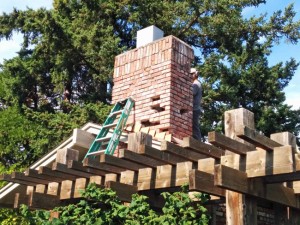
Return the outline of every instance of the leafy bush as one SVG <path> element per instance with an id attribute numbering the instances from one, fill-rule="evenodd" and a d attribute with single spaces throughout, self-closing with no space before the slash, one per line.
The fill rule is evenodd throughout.
<path id="1" fill-rule="evenodd" d="M 200 193 L 194 196 L 197 201 L 191 199 L 185 187 L 179 192 L 170 193 L 166 192 L 162 193 L 165 203 L 161 212 L 155 211 L 151 208 L 147 201 L 147 197 L 142 195 L 136 194 L 132 195 L 132 200 L 129 205 L 125 205 L 120 201 L 115 192 L 110 189 L 100 189 L 94 184 L 90 184 L 85 191 L 82 192 L 83 200 L 76 204 L 71 204 L 67 206 L 59 207 L 52 210 L 59 213 L 59 218 L 52 218 L 50 221 L 50 212 L 46 211 L 30 211 L 27 206 L 21 206 L 21 213 L 24 218 L 24 224 L 33 225 L 61 225 L 70 224 L 79 225 L 83 224 L 88 225 L 103 225 L 101 224 L 110 225 L 182 225 L 207 225 L 209 221 L 206 208 L 202 206 L 208 199 L 208 195 Z"/>

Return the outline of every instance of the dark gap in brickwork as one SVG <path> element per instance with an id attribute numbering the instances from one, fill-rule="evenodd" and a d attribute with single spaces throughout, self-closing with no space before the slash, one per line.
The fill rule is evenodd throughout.
<path id="1" fill-rule="evenodd" d="M 144 120 L 146 121 L 142 121 L 141 123 L 143 127 L 149 127 L 157 125 L 161 124 L 160 123 L 159 121 L 157 122 L 151 122 L 148 120 Z"/>
<path id="2" fill-rule="evenodd" d="M 180 109 L 180 114 L 188 113 L 188 110 L 186 109 Z"/>
<path id="3" fill-rule="evenodd" d="M 160 100 L 160 95 L 155 96 L 151 97 L 151 99 L 153 102 L 156 101 Z"/>
<path id="4" fill-rule="evenodd" d="M 160 105 L 158 104 L 151 106 L 151 109 L 156 110 L 154 111 L 160 112 L 165 111 L 165 108 L 164 107 L 160 107 Z"/>

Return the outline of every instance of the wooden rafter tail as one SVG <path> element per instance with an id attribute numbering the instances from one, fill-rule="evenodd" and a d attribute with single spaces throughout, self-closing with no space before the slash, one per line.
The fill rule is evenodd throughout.
<path id="1" fill-rule="evenodd" d="M 223 149 L 224 150 L 228 150 L 241 155 L 246 155 L 247 153 L 247 152 L 256 150 L 254 145 L 249 145 L 239 142 L 217 132 L 213 131 L 208 133 L 208 142 L 214 145 Z"/>
<path id="2" fill-rule="evenodd" d="M 207 144 L 197 140 L 191 137 L 185 137 L 182 142 L 181 145 L 182 147 L 187 148 L 191 150 L 205 155 L 211 157 L 218 159 L 220 159 L 224 152 L 223 150 L 212 145 Z"/>
<path id="3" fill-rule="evenodd" d="M 275 141 L 252 129 L 246 126 L 241 126 L 237 128 L 236 133 L 237 136 L 256 146 L 266 150 L 268 151 L 272 151 L 274 147 L 278 147 L 282 146 L 282 145 Z"/>
<path id="4" fill-rule="evenodd" d="M 80 171 L 75 170 L 68 168 L 68 166 L 67 164 L 63 164 L 55 162 L 52 165 L 52 170 L 53 170 L 66 174 L 69 178 L 69 180 L 75 180 L 77 178 L 83 178 L 81 177 L 89 178 L 90 176 L 90 174 Z"/>

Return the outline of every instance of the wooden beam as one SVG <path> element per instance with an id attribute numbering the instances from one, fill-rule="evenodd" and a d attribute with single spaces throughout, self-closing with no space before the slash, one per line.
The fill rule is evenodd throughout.
<path id="1" fill-rule="evenodd" d="M 17 209 L 18 208 L 23 204 L 28 206 L 29 202 L 29 195 L 19 193 L 15 193 L 14 202 L 13 208 Z"/>
<path id="2" fill-rule="evenodd" d="M 129 185 L 133 185 L 137 186 L 138 172 L 133 171 L 129 170 L 127 170 L 122 172 L 121 171 L 120 179 L 120 183 L 128 184 Z"/>
<path id="3" fill-rule="evenodd" d="M 52 165 L 52 170 L 62 172 L 60 173 L 64 173 L 72 176 L 69 176 L 71 181 L 72 180 L 75 180 L 77 178 L 87 177 L 87 179 L 90 175 L 85 172 L 80 171 L 76 170 L 75 170 L 68 168 L 68 165 L 55 162 Z M 71 177 L 75 177 L 72 179 L 71 178 Z"/>
<path id="4" fill-rule="evenodd" d="M 81 192 L 85 190 L 88 184 L 88 180 L 85 178 L 77 178 L 75 182 L 74 193 L 73 199 L 74 198 L 80 198 L 82 197 Z"/>
<path id="5" fill-rule="evenodd" d="M 193 162 L 179 162 L 181 163 L 177 163 L 176 170 L 176 175 L 175 186 L 181 186 L 189 183 L 189 174 L 190 170 L 194 169 L 194 165 Z"/>
<path id="6" fill-rule="evenodd" d="M 224 152 L 222 149 L 216 147 L 202 142 L 195 139 L 191 137 L 186 137 L 183 139 L 182 146 L 182 147 L 187 148 L 198 153 L 204 154 L 204 155 L 218 159 L 220 159 Z"/>
<path id="7" fill-rule="evenodd" d="M 138 153 L 143 155 L 160 161 L 166 164 L 176 165 L 178 162 L 182 162 L 186 161 L 186 159 L 167 152 L 158 150 L 150 146 L 146 145 L 140 145 L 138 151 Z"/>
<path id="8" fill-rule="evenodd" d="M 122 201 L 127 202 L 131 202 L 133 193 L 134 194 L 137 193 L 137 189 L 138 190 L 136 186 L 125 184 L 117 182 L 111 181 L 107 181 L 109 182 L 105 182 L 105 186 L 106 188 L 110 188 L 114 191 L 116 191 L 117 195 L 120 199 Z"/>
<path id="9" fill-rule="evenodd" d="M 120 174 L 124 169 L 119 167 L 113 166 L 106 163 L 100 163 L 100 161 L 95 159 L 89 158 L 85 158 L 83 161 L 83 166 L 84 166 L 96 169 L 107 172 L 108 173 L 113 173 Z"/>
<path id="10" fill-rule="evenodd" d="M 291 146 L 284 146 L 280 147 L 274 147 L 273 152 L 268 152 L 261 150 L 249 152 L 247 153 L 246 166 L 246 170 L 248 177 L 256 177 L 270 175 L 278 174 L 291 173 L 294 171 L 293 156 L 293 152 Z"/>
<path id="11" fill-rule="evenodd" d="M 158 166 L 156 172 L 155 183 L 155 187 L 156 189 L 161 188 L 175 187 L 176 175 L 176 169 L 174 166 L 170 165 L 165 165 L 161 166 Z"/>
<path id="12" fill-rule="evenodd" d="M 217 196 L 224 197 L 225 195 L 225 190 L 214 185 L 214 175 L 207 173 L 194 169 L 189 172 L 189 189 L 192 191 L 198 191 L 203 192 Z"/>
<path id="13" fill-rule="evenodd" d="M 132 151 L 121 149 L 119 151 L 119 158 L 125 160 L 132 162 L 142 164 L 140 165 L 144 165 L 144 167 L 148 167 L 155 168 L 164 164 L 164 162 L 151 158 L 145 156 L 140 154 L 138 154 Z"/>
<path id="14" fill-rule="evenodd" d="M 31 182 L 38 184 L 47 184 L 50 182 L 47 180 L 45 180 L 32 177 L 25 176 L 25 174 L 21 172 L 12 172 L 11 177 L 14 180 L 18 180 L 22 181 Z"/>
<path id="15" fill-rule="evenodd" d="M 67 164 L 68 160 L 73 160 L 78 161 L 79 157 L 79 151 L 77 150 L 72 149 L 68 148 L 62 148 L 64 149 L 59 149 L 57 152 L 56 158 L 56 162 L 64 164 Z"/>
<path id="16" fill-rule="evenodd" d="M 277 174 L 270 176 L 265 176 L 264 178 L 264 182 L 267 183 L 279 183 L 295 181 L 300 181 L 300 171 L 295 171 L 297 172 L 281 174 Z"/>
<path id="17" fill-rule="evenodd" d="M 142 168 L 144 169 L 140 169 L 138 175 L 138 182 L 137 184 L 139 192 L 141 190 L 145 190 L 154 189 L 155 187 L 155 176 L 156 174 L 154 169 L 150 168 Z"/>
<path id="18" fill-rule="evenodd" d="M 208 135 L 208 141 L 212 144 L 225 150 L 228 150 L 240 155 L 246 155 L 247 152 L 257 150 L 253 147 L 255 146 L 250 146 L 243 143 L 237 141 L 219 133 L 214 131 L 215 132 L 209 132 Z"/>
<path id="19" fill-rule="evenodd" d="M 272 140 L 269 138 L 250 128 L 246 126 L 240 126 L 238 130 L 237 128 L 236 135 L 239 137 L 247 141 L 248 142 L 253 144 L 259 147 L 268 151 L 272 151 L 274 147 L 278 147 L 283 146 L 277 142 Z"/>
<path id="20" fill-rule="evenodd" d="M 168 153 L 173 154 L 185 159 L 185 160 L 189 160 L 195 162 L 196 162 L 200 159 L 205 158 L 206 156 L 200 153 L 184 148 L 180 146 L 164 140 L 161 143 L 161 151 L 164 151 Z"/>
<path id="21" fill-rule="evenodd" d="M 66 181 L 62 181 L 61 186 L 60 199 L 63 200 L 72 198 L 74 194 L 75 184 L 74 186 L 74 181 L 68 180 L 64 180 Z"/>
<path id="22" fill-rule="evenodd" d="M 75 180 L 76 178 L 77 177 L 68 173 L 64 172 L 64 170 L 59 170 L 60 168 L 55 167 L 53 171 L 51 168 L 45 167 L 39 167 L 39 169 L 38 173 L 42 175 L 45 175 L 53 177 L 61 182 L 62 181 L 67 179 L 68 180 Z"/>
<path id="23" fill-rule="evenodd" d="M 89 167 L 83 166 L 82 162 L 75 161 L 71 160 L 70 159 L 67 163 L 67 167 L 70 169 L 71 169 L 82 172 L 81 173 L 81 174 L 85 174 L 84 178 L 89 178 L 93 175 L 105 176 L 105 171 L 99 170 Z"/>
<path id="24" fill-rule="evenodd" d="M 152 137 L 151 135 L 140 132 L 135 132 L 137 133 L 130 133 L 128 136 L 128 150 L 135 152 L 137 152 L 140 145 L 146 145 L 151 146 L 152 144 Z"/>
<path id="25" fill-rule="evenodd" d="M 39 193 L 35 192 L 32 192 L 29 196 L 29 202 L 28 206 L 33 209 L 42 209 L 49 210 L 61 205 L 61 203 L 58 197 L 56 196 L 44 194 Z"/>
<path id="26" fill-rule="evenodd" d="M 34 186 L 38 184 L 37 183 L 32 181 L 28 181 L 15 179 L 11 177 L 11 174 L 1 174 L 0 177 L 0 181 L 4 181 L 16 183 L 24 185 Z"/>
<path id="27" fill-rule="evenodd" d="M 272 184 L 264 184 L 263 179 L 256 178 L 256 179 L 247 179 L 247 173 L 227 167 L 223 165 L 215 165 L 215 185 L 224 188 L 241 193 L 261 198 L 277 203 L 285 205 L 290 207 L 299 208 L 300 204 L 299 198 L 295 195 L 293 189 L 282 186 L 284 185 Z"/>
<path id="28" fill-rule="evenodd" d="M 60 182 L 64 179 L 61 178 L 58 178 L 54 176 L 49 176 L 45 174 L 39 173 L 39 170 L 30 169 L 26 169 L 24 173 L 26 174 L 24 175 L 29 177 L 41 179 L 49 181 L 48 183 L 53 182 Z"/>
<path id="29" fill-rule="evenodd" d="M 124 160 L 117 157 L 105 154 L 100 156 L 100 163 L 106 163 L 106 164 L 121 168 L 123 168 L 123 170 L 130 170 L 137 171 L 141 168 L 145 168 L 145 166 L 140 164 Z"/>

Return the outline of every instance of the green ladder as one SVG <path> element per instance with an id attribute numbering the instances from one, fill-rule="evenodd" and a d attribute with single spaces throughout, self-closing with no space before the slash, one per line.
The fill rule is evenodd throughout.
<path id="1" fill-rule="evenodd" d="M 96 156 L 104 153 L 106 154 L 113 155 L 116 148 L 118 146 L 120 137 L 125 126 L 131 110 L 134 104 L 133 99 L 129 98 L 122 101 L 116 103 L 104 123 L 98 134 L 93 142 L 84 158 L 91 156 Z M 115 128 L 113 132 L 112 136 L 108 136 L 109 129 Z M 105 146 L 107 146 L 105 152 L 104 151 Z M 117 116 L 120 115 L 120 117 Z"/>

